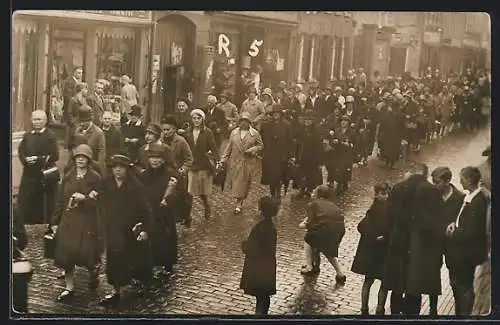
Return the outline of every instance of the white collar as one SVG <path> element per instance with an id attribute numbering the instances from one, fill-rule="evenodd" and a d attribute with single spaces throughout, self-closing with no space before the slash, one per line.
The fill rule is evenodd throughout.
<path id="1" fill-rule="evenodd" d="M 464 203 L 470 203 L 475 196 L 481 192 L 481 188 L 479 185 L 478 188 L 471 193 L 467 194 L 464 199 Z"/>
<path id="2" fill-rule="evenodd" d="M 140 118 L 135 124 L 135 126 L 140 126 L 142 122 L 141 122 Z M 130 119 L 128 122 L 127 120 L 127 125 L 131 125 L 132 123 L 132 122 Z"/>
<path id="3" fill-rule="evenodd" d="M 46 129 L 45 127 L 43 128 L 39 131 L 38 132 L 34 130 L 31 131 L 32 134 L 39 133 L 44 133 Z"/>

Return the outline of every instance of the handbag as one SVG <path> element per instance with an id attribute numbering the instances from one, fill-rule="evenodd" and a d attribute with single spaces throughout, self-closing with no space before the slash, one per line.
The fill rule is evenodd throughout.
<path id="1" fill-rule="evenodd" d="M 59 167 L 55 166 L 48 168 L 46 167 L 51 156 L 47 156 L 45 159 L 44 167 L 42 170 L 43 182 L 45 185 L 49 184 L 58 183 L 60 180 L 60 174 Z"/>
<path id="2" fill-rule="evenodd" d="M 44 258 L 53 259 L 55 255 L 56 243 L 56 234 L 50 230 L 48 230 L 45 234 L 43 238 L 44 256 Z"/>

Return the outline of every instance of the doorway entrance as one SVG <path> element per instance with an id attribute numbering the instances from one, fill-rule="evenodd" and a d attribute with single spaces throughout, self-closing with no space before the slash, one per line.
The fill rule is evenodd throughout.
<path id="1" fill-rule="evenodd" d="M 184 95 L 185 89 L 183 89 L 183 82 L 185 78 L 184 73 L 184 66 L 180 65 L 174 66 L 166 66 L 164 73 L 163 92 L 164 98 L 163 100 L 165 105 L 163 114 L 174 114 L 175 108 L 176 100 Z"/>

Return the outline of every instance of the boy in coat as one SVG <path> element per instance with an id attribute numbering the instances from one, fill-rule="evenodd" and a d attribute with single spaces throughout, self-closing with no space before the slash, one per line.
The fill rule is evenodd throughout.
<path id="1" fill-rule="evenodd" d="M 259 201 L 259 207 L 261 219 L 253 228 L 247 240 L 242 243 L 242 249 L 245 255 L 245 258 L 240 287 L 245 293 L 256 297 L 256 308 L 255 313 L 258 315 L 264 315 L 268 314 L 270 303 L 270 296 L 276 294 L 276 252 L 277 232 L 274 224 L 272 218 L 278 214 L 279 208 L 279 202 L 271 197 L 262 197 Z"/>

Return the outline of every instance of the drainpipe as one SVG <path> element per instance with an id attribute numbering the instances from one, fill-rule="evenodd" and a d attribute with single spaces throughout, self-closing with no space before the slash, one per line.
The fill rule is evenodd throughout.
<path id="1" fill-rule="evenodd" d="M 150 30 L 150 39 L 148 59 L 149 60 L 148 67 L 149 74 L 148 79 L 149 79 L 148 92 L 148 98 L 144 121 L 147 126 L 150 122 L 152 113 L 153 101 L 153 86 L 152 73 L 153 65 L 152 67 L 153 59 L 153 52 L 155 48 L 155 38 L 157 26 L 156 17 L 156 11 L 152 11 L 152 18 Z"/>

